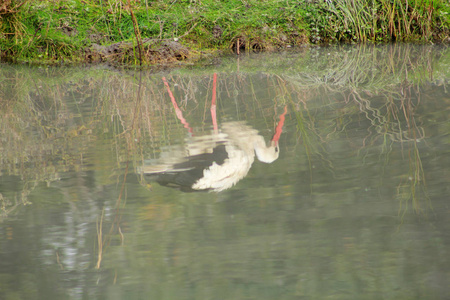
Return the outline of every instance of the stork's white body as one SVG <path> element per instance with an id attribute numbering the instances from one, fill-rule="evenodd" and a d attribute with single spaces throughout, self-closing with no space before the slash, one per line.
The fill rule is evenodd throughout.
<path id="1" fill-rule="evenodd" d="M 155 176 L 157 182 L 164 182 L 163 185 L 170 185 L 191 190 L 205 190 L 219 192 L 231 187 L 246 176 L 252 165 L 256 155 L 261 162 L 270 163 L 277 159 L 279 154 L 278 143 L 272 141 L 268 147 L 261 135 L 254 129 L 242 122 L 228 122 L 222 124 L 220 132 L 204 136 L 187 138 L 183 151 L 174 151 L 165 155 L 157 165 L 147 165 L 142 168 L 143 174 Z"/>

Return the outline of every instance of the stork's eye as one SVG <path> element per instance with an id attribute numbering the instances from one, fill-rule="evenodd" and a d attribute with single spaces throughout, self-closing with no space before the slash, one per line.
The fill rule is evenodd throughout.
<path id="1" fill-rule="evenodd" d="M 278 147 L 275 147 L 275 152 L 278 152 L 279 151 Z"/>

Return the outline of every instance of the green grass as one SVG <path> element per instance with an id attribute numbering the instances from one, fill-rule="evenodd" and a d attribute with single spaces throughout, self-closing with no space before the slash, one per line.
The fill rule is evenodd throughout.
<path id="1" fill-rule="evenodd" d="M 124 55 L 131 55 L 135 58 L 119 60 L 136 63 L 138 52 L 136 39 L 174 39 L 197 51 L 238 49 L 242 51 L 269 50 L 312 43 L 345 43 L 405 41 L 424 42 L 449 40 L 450 24 L 450 2 L 443 0 L 362 0 L 304 1 L 274 0 L 270 1 L 244 0 L 219 1 L 213 0 L 162 0 L 158 1 L 96 0 L 6 0 L 0 8 L 0 58 L 21 61 L 82 61 L 86 59 L 85 50 L 94 44 L 105 45 L 127 41 L 133 51 L 124 51 Z M 152 50 L 148 47 L 143 49 L 147 56 Z M 133 28 L 133 15 L 138 26 Z M 154 61 L 147 57 L 146 63 Z"/>
<path id="2" fill-rule="evenodd" d="M 307 22 L 313 25 L 313 39 L 328 42 L 342 41 L 347 42 L 360 42 L 371 41 L 375 42 L 408 41 L 422 42 L 448 40 L 450 21 L 449 17 L 450 11 L 450 2 L 442 0 L 433 1 L 427 0 L 365 0 L 361 1 L 345 0 L 335 0 L 313 5 L 307 9 Z"/>

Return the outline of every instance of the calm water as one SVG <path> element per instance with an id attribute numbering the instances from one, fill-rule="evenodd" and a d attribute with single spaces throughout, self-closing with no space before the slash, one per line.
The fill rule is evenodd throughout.
<path id="1" fill-rule="evenodd" d="M 0 65 L 0 299 L 450 299 L 450 293 L 450 99 L 450 50 L 440 47 L 391 45 L 379 47 L 349 47 L 312 49 L 278 54 L 231 57 L 169 72 L 137 72 L 100 67 L 88 68 L 46 68 Z M 283 118 L 284 123 L 279 141 L 279 157 L 269 165 L 252 156 L 248 172 L 235 185 L 220 192 L 185 192 L 173 187 L 158 184 L 154 176 L 143 176 L 140 171 L 184 158 L 198 140 L 217 143 L 214 134 L 223 134 L 222 139 L 232 139 L 228 124 L 239 124 L 240 142 L 226 142 L 236 148 L 256 136 L 269 144 Z M 216 132 L 210 110 L 214 85 L 213 73 L 217 75 Z M 173 107 L 163 76 L 179 109 Z"/>

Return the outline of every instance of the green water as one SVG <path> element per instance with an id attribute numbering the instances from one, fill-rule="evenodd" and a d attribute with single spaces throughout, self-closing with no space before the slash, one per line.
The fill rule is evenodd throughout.
<path id="1" fill-rule="evenodd" d="M 435 46 L 388 45 L 377 47 L 318 48 L 272 54 L 230 57 L 168 72 L 117 70 L 105 66 L 90 68 L 46 68 L 0 65 L 0 299 L 450 299 L 450 121 L 450 50 Z M 217 76 L 217 118 L 219 129 L 227 122 L 244 122 L 269 142 L 285 106 L 287 111 L 279 144 L 281 156 L 269 165 L 255 160 L 247 175 L 234 186 L 221 192 L 187 193 L 160 185 L 139 174 L 140 168 L 163 157 L 168 150 L 185 146 L 190 133 L 177 117 L 161 77 L 165 76 L 184 117 L 195 136 L 209 135 L 212 129 L 210 109 L 214 72 Z"/>

